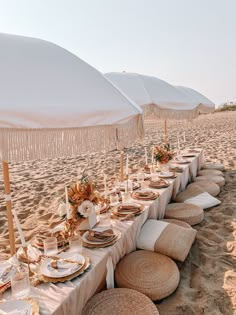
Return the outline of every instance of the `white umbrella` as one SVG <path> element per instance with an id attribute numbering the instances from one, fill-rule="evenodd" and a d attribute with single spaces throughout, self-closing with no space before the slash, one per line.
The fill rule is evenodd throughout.
<path id="1" fill-rule="evenodd" d="M 124 72 L 120 73 L 113 72 L 111 73 L 106 73 L 105 76 L 121 89 L 140 106 L 145 109 L 144 114 L 147 118 L 153 115 L 157 118 L 166 119 L 191 119 L 197 117 L 198 115 L 197 101 L 188 95 L 187 95 L 168 83 L 155 77 L 132 73 L 128 73 Z"/>
<path id="2" fill-rule="evenodd" d="M 214 112 L 215 108 L 215 104 L 211 101 L 205 96 L 197 91 L 191 88 L 186 87 L 182 86 L 175 86 L 178 90 L 184 93 L 190 97 L 192 97 L 192 99 L 197 101 L 198 103 L 198 108 L 200 113 L 207 113 Z"/>
<path id="3" fill-rule="evenodd" d="M 73 156 L 86 152 L 115 149 L 119 146 L 128 146 L 136 139 L 143 136 L 142 110 L 112 84 L 98 71 L 68 51 L 54 44 L 42 40 L 12 35 L 0 34 L 0 84 L 1 88 L 0 99 L 0 158 L 3 162 L 5 189 L 11 248 L 14 252 L 14 238 L 11 205 L 8 161 L 20 161 L 24 160 Z"/>

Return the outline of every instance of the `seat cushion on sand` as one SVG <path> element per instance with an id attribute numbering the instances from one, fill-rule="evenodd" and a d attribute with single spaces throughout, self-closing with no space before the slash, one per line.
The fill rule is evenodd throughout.
<path id="1" fill-rule="evenodd" d="M 207 163 L 203 164 L 201 168 L 204 169 L 213 169 L 221 171 L 224 171 L 225 168 L 223 164 L 217 163 Z"/>
<path id="2" fill-rule="evenodd" d="M 196 196 L 184 201 L 184 203 L 188 203 L 189 204 L 198 206 L 204 209 L 205 209 L 219 205 L 222 202 L 216 198 L 215 198 L 208 193 L 206 192 L 205 192 L 201 194 L 197 196 Z"/>
<path id="3" fill-rule="evenodd" d="M 190 227 L 192 226 L 187 223 L 183 221 L 174 219 L 161 219 L 163 220 L 159 220 L 161 221 L 170 223 L 175 224 L 179 226 L 181 226 L 187 228 L 192 228 Z"/>
<path id="4" fill-rule="evenodd" d="M 215 183 L 214 182 L 201 180 L 202 181 L 197 181 L 188 185 L 187 188 L 187 189 L 198 186 L 199 187 L 206 192 L 207 192 L 211 195 L 215 197 L 216 196 L 220 193 L 220 187 Z"/>
<path id="5" fill-rule="evenodd" d="M 185 203 L 172 203 L 168 205 L 167 206 L 165 212 L 165 218 L 181 220 L 188 223 L 188 224 L 193 225 L 200 223 L 203 220 L 204 216 L 204 212 L 202 207 L 193 204 Z"/>
<path id="6" fill-rule="evenodd" d="M 199 171 L 198 170 L 198 175 L 201 176 L 209 176 L 207 175 L 214 176 L 224 176 L 223 172 L 218 170 L 208 169 L 204 169 Z"/>
<path id="7" fill-rule="evenodd" d="M 119 287 L 129 288 L 134 289 L 144 294 L 149 297 L 153 301 L 162 299 L 168 296 L 175 291 L 179 283 L 180 278 L 180 274 L 177 266 L 175 262 L 170 258 L 161 254 L 143 250 L 139 250 L 131 253 L 124 257 L 118 264 L 115 271 L 115 279 L 118 286 Z"/>
<path id="8" fill-rule="evenodd" d="M 192 197 L 196 196 L 206 191 L 201 188 L 202 187 L 197 186 L 191 187 L 187 186 L 187 189 L 185 191 L 178 193 L 175 199 L 175 202 L 183 202 L 188 199 Z"/>
<path id="9" fill-rule="evenodd" d="M 95 295 L 88 301 L 83 310 L 82 315 L 145 315 L 158 315 L 159 313 L 157 308 L 153 302 L 149 298 L 143 294 L 135 290 L 124 288 L 117 288 L 103 291 Z"/>
<path id="10" fill-rule="evenodd" d="M 191 226 L 187 227 L 188 228 L 178 225 L 163 221 L 155 220 L 151 219 L 146 221 L 146 222 L 142 227 L 137 240 L 137 248 L 146 250 L 153 251 L 160 253 L 180 261 L 184 261 L 188 254 L 195 239 L 197 231 L 191 228 Z"/>
<path id="11" fill-rule="evenodd" d="M 207 181 L 205 180 L 211 181 L 215 183 L 220 187 L 224 186 L 225 185 L 225 181 L 224 177 L 220 176 L 216 176 L 206 175 L 208 176 L 204 175 L 206 176 L 198 176 L 193 180 L 196 181 L 203 181 L 201 180 Z"/>

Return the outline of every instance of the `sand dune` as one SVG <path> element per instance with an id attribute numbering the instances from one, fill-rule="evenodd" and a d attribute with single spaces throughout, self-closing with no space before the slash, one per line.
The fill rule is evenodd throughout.
<path id="1" fill-rule="evenodd" d="M 189 257 L 181 267 L 181 283 L 176 292 L 170 297 L 159 303 L 160 315 L 193 315 L 209 314 L 216 315 L 220 314 L 225 315 L 236 314 L 236 220 L 236 123 L 236 112 L 224 112 L 214 114 L 204 115 L 191 122 L 168 122 L 171 143 L 176 145 L 176 133 L 180 132 L 182 147 L 199 147 L 204 148 L 206 161 L 221 162 L 226 166 L 226 184 L 220 193 L 221 205 L 205 212 L 205 220 L 196 228 L 198 232 L 197 239 L 193 246 Z M 103 188 L 103 170 L 105 169 L 108 175 L 110 185 L 116 181 L 119 173 L 119 162 L 120 154 L 117 150 L 106 154 L 94 154 L 73 158 L 26 162 L 10 165 L 13 196 L 13 204 L 19 216 L 27 240 L 31 239 L 35 234 L 43 228 L 51 227 L 57 224 L 60 220 L 56 212 L 57 206 L 66 185 L 77 178 L 79 173 L 85 169 L 96 178 L 98 187 Z M 163 122 L 148 122 L 145 140 L 141 143 L 137 143 L 131 148 L 127 150 L 130 158 L 130 167 L 133 172 L 144 164 L 144 152 L 143 145 L 160 144 L 163 137 Z M 5 208 L 3 198 L 3 184 L 2 173 L 0 168 L 0 259 L 8 258 L 9 254 L 9 247 Z M 186 143 L 182 142 L 184 129 L 186 133 Z M 17 234 L 17 243 L 19 246 L 19 238 Z"/>

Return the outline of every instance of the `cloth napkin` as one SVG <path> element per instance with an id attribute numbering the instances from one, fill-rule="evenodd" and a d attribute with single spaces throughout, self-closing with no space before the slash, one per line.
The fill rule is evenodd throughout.
<path id="1" fill-rule="evenodd" d="M 51 267 L 55 269 L 70 269 L 72 270 L 82 264 L 79 263 L 79 262 L 66 259 L 59 259 L 57 260 L 52 260 L 50 263 Z"/>
<path id="2" fill-rule="evenodd" d="M 87 240 L 94 242 L 99 242 L 103 243 L 104 242 L 108 242 L 112 241 L 115 237 L 115 235 L 112 229 L 106 229 L 108 230 L 100 231 L 96 231 L 90 230 L 87 236 Z"/>
<path id="3" fill-rule="evenodd" d="M 125 211 L 126 212 L 131 212 L 131 213 L 135 211 L 138 211 L 140 208 L 140 206 L 136 204 L 123 204 L 119 206 L 118 205 L 117 212 Z"/>

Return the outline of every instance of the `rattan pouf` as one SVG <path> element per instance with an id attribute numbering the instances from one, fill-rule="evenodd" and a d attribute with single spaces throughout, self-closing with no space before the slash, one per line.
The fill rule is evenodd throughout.
<path id="1" fill-rule="evenodd" d="M 198 171 L 198 175 L 201 176 L 224 176 L 223 172 L 218 170 L 210 169 L 205 169 Z"/>
<path id="2" fill-rule="evenodd" d="M 186 222 L 180 220 L 172 219 L 164 219 L 160 220 L 162 221 L 178 225 L 179 226 L 181 226 L 187 228 L 191 228 L 191 225 L 190 225 Z"/>
<path id="3" fill-rule="evenodd" d="M 213 169 L 221 171 L 224 171 L 225 168 L 223 164 L 217 163 L 207 163 L 203 164 L 201 168 L 204 169 Z"/>
<path id="4" fill-rule="evenodd" d="M 158 315 L 159 313 L 157 308 L 153 302 L 146 296 L 138 291 L 124 288 L 118 288 L 116 289 L 111 289 L 103 291 L 97 294 L 90 299 L 85 306 L 82 312 L 82 315 Z"/>
<path id="5" fill-rule="evenodd" d="M 165 212 L 165 218 L 170 219 L 174 219 L 181 220 L 188 223 L 188 224 L 193 225 L 200 223 L 203 220 L 204 216 L 204 212 L 202 208 L 196 205 L 194 205 L 186 203 L 172 203 L 168 205 L 167 206 Z"/>
<path id="6" fill-rule="evenodd" d="M 205 192 L 206 191 L 201 188 L 202 187 L 197 186 L 191 187 L 187 186 L 187 189 L 185 191 L 178 193 L 175 199 L 175 202 L 184 202 L 186 200 L 196 196 L 200 194 Z"/>
<path id="7" fill-rule="evenodd" d="M 118 264 L 115 271 L 115 279 L 118 287 L 129 288 L 134 289 L 148 296 L 153 301 L 162 299 L 170 295 L 177 287 L 179 283 L 180 278 L 180 274 L 176 264 L 172 259 L 168 257 L 161 254 L 144 250 L 139 250 L 131 253 L 124 257 Z"/>
<path id="8" fill-rule="evenodd" d="M 215 197 L 216 196 L 220 193 L 220 187 L 215 183 L 214 182 L 201 180 L 202 181 L 197 181 L 188 185 L 187 188 L 197 187 L 197 186 L 199 187 L 210 194 L 211 195 Z"/>
<path id="9" fill-rule="evenodd" d="M 209 175 L 205 176 L 198 176 L 194 179 L 195 183 L 197 181 L 211 181 L 215 183 L 220 187 L 224 186 L 225 185 L 225 181 L 224 177 L 220 176 L 212 176 Z"/>

